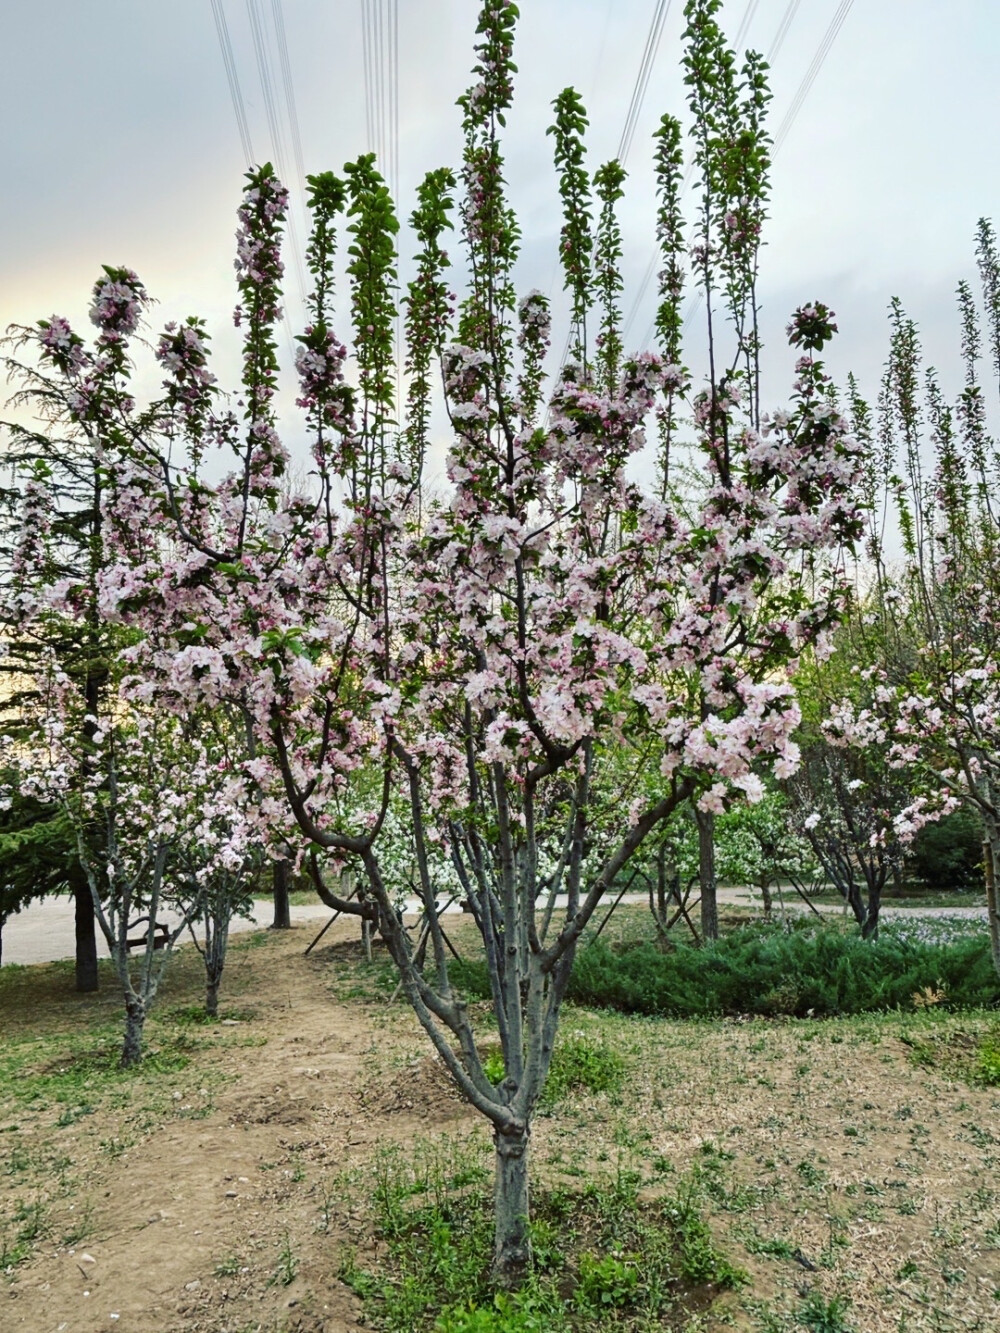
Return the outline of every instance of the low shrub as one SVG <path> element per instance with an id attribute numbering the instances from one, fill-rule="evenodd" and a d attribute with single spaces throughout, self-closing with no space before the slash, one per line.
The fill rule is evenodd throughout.
<path id="1" fill-rule="evenodd" d="M 578 951 L 567 996 L 577 1003 L 653 1015 L 696 1017 L 748 1014 L 817 1017 L 920 1007 L 929 995 L 944 1008 L 983 1008 L 1000 1003 L 1000 987 L 985 935 L 936 930 L 936 921 L 931 929 L 885 926 L 877 940 L 866 940 L 832 926 L 751 926 L 736 930 L 704 948 L 681 943 L 667 953 L 650 941 L 616 950 L 599 941 Z M 489 993 L 484 964 L 464 963 L 454 979 L 471 995 L 486 997 Z"/>

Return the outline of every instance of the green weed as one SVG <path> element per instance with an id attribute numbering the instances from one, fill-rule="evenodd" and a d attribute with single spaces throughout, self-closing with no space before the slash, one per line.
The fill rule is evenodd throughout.
<path id="1" fill-rule="evenodd" d="M 836 1295 L 827 1302 L 822 1294 L 812 1290 L 796 1311 L 797 1323 L 812 1333 L 849 1333 L 849 1328 L 845 1321 L 848 1304 L 847 1299 Z"/>
<path id="2" fill-rule="evenodd" d="M 561 1188 L 535 1190 L 532 1206 L 532 1268 L 524 1288 L 513 1297 L 493 1292 L 489 1272 L 492 1232 L 490 1176 L 484 1166 L 481 1141 L 474 1139 L 418 1145 L 409 1156 L 396 1149 L 377 1154 L 369 1184 L 375 1231 L 385 1246 L 381 1265 L 374 1270 L 361 1269 L 352 1253 L 342 1259 L 340 1277 L 367 1302 L 370 1320 L 389 1333 L 433 1327 L 439 1333 L 557 1333 L 597 1318 L 623 1330 L 655 1327 L 683 1301 L 685 1292 L 694 1288 L 713 1294 L 741 1282 L 744 1276 L 719 1253 L 699 1210 L 698 1182 L 689 1179 L 675 1197 L 641 1204 L 638 1195 L 640 1177 L 623 1159 L 606 1179 L 591 1181 L 581 1193 Z"/>
<path id="3" fill-rule="evenodd" d="M 1000 1086 L 1000 1029 L 987 1037 L 980 1045 L 976 1056 L 975 1071 L 980 1082 L 987 1086 Z"/>
<path id="4" fill-rule="evenodd" d="M 562 1100 L 566 1095 L 582 1091 L 614 1095 L 620 1092 L 625 1079 L 626 1065 L 623 1058 L 603 1041 L 590 1039 L 582 1034 L 567 1034 L 557 1039 L 542 1097 L 543 1105 Z"/>

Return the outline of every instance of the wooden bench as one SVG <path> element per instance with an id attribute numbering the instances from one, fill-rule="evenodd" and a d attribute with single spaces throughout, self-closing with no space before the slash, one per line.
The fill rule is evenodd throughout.
<path id="1" fill-rule="evenodd" d="M 157 950 L 165 948 L 169 942 L 170 936 L 169 927 L 164 923 L 156 923 L 153 928 L 153 949 Z M 148 929 L 140 935 L 126 938 L 126 950 L 130 952 L 135 949 L 141 949 L 146 948 L 148 941 Z"/>

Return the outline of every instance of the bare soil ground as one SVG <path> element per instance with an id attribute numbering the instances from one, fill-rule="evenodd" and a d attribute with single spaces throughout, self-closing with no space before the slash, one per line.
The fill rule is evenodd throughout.
<path id="1" fill-rule="evenodd" d="M 379 1259 L 364 1204 L 374 1146 L 443 1134 L 480 1134 L 485 1160 L 489 1142 L 476 1117 L 457 1098 L 402 999 L 389 1007 L 385 969 L 363 962 L 352 923 L 338 923 L 309 959 L 302 954 L 314 928 L 256 935 L 233 942 L 220 1021 L 210 1026 L 191 1021 L 200 999 L 200 961 L 190 948 L 179 953 L 147 1031 L 150 1055 L 140 1073 L 117 1073 L 118 1001 L 109 977 L 100 996 L 75 996 L 67 963 L 0 972 L 0 1189 L 0 1329 L 40 1333 L 351 1333 L 365 1327 L 365 1311 L 337 1274 L 351 1251 L 363 1266 Z M 627 1092 L 615 1102 L 603 1094 L 568 1099 L 538 1119 L 534 1150 L 537 1171 L 571 1188 L 626 1167 L 641 1170 L 651 1193 L 691 1176 L 721 1249 L 749 1272 L 750 1283 L 689 1323 L 690 1330 L 838 1328 L 804 1319 L 844 1297 L 843 1327 L 867 1333 L 1000 1329 L 1000 1090 L 974 1086 L 967 1055 L 992 1018 L 926 1012 L 823 1022 L 658 1021 L 568 1010 L 563 1026 L 611 1041 L 630 1063 Z"/>

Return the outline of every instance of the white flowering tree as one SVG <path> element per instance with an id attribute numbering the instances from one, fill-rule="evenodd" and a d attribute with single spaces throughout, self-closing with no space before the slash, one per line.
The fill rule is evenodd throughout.
<path id="1" fill-rule="evenodd" d="M 220 762 L 210 738 L 194 736 L 174 714 L 142 707 L 136 690 L 115 688 L 105 692 L 99 714 L 86 714 L 76 684 L 51 656 L 48 671 L 36 678 L 36 701 L 25 734 L 9 755 L 6 773 L 7 791 L 57 807 L 75 839 L 77 855 L 86 875 L 95 915 L 123 992 L 126 1020 L 121 1062 L 127 1067 L 141 1060 L 143 1028 L 175 943 L 194 921 L 217 907 L 208 891 L 220 874 L 238 870 L 247 860 L 246 820 L 230 818 L 246 804 L 231 783 L 220 781 Z M 190 874 L 192 859 L 198 862 L 198 873 Z"/>
<path id="2" fill-rule="evenodd" d="M 843 743 L 862 751 L 875 735 L 886 747 L 887 764 L 908 777 L 913 798 L 895 822 L 905 838 L 960 801 L 978 810 L 983 822 L 988 917 L 994 963 L 1000 974 L 1000 914 L 995 871 L 1000 858 L 1000 640 L 996 610 L 1000 593 L 1000 538 L 995 501 L 1000 455 L 990 434 L 982 362 L 1000 385 L 1000 263 L 993 226 L 983 218 L 976 233 L 981 303 L 964 280 L 957 287 L 965 384 L 955 401 L 947 399 L 934 369 L 923 367 L 918 330 L 897 299 L 892 302 L 890 351 L 875 418 L 852 382 L 852 409 L 859 436 L 872 438 L 867 486 L 874 520 L 866 544 L 873 571 L 869 623 L 873 662 L 870 705 L 860 714 L 848 702 L 834 722 Z M 882 542 L 883 514 L 894 515 L 902 543 L 902 558 L 894 561 Z"/>
<path id="3" fill-rule="evenodd" d="M 579 938 L 617 876 L 681 803 L 696 795 L 704 812 L 721 811 L 732 794 L 761 795 L 761 765 L 781 778 L 796 768 L 798 711 L 786 666 L 839 615 L 841 547 L 859 532 L 853 493 L 859 461 L 817 355 L 835 330 L 821 304 L 799 309 L 788 330 L 797 357 L 790 409 L 766 420 L 759 406 L 755 260 L 766 185 L 765 85 L 755 56 L 739 72 L 715 22 L 718 0 L 689 0 L 686 71 L 695 119 L 695 160 L 704 181 L 693 272 L 708 296 L 711 373 L 705 389 L 692 393 L 678 353 L 685 239 L 679 214 L 680 126 L 666 118 L 657 139 L 663 277 L 658 327 L 664 354 L 625 355 L 620 342 L 617 201 L 624 175 L 615 164 L 598 172 L 599 219 L 591 232 L 590 177 L 583 167 L 583 110 L 573 93 L 558 98 L 553 133 L 567 217 L 560 248 L 573 308 L 573 355 L 564 367 L 548 365 L 549 310 L 537 291 L 518 301 L 513 281 L 519 234 L 505 187 L 500 136 L 512 94 L 515 5 L 484 0 L 473 85 L 461 101 L 465 142 L 457 210 L 469 279 L 461 302 L 451 294 L 444 246 L 457 179 L 446 170 L 426 176 L 411 223 L 420 248 L 405 303 L 409 386 L 402 425 L 394 395 L 396 212 L 370 155 L 312 181 L 311 322 L 299 340 L 300 403 L 312 433 L 312 488 L 289 494 L 274 412 L 281 227 L 287 195 L 268 167 L 251 174 L 240 212 L 238 320 L 244 328 L 244 378 L 238 414 L 218 394 L 208 370 L 206 332 L 197 319 L 167 329 L 156 351 L 166 373 L 164 396 L 142 412 L 132 403 L 124 370 L 113 388 L 119 447 L 109 465 L 105 515 L 119 564 L 103 584 L 106 607 L 137 627 L 136 688 L 178 714 L 226 700 L 241 708 L 254 739 L 240 772 L 258 788 L 248 820 L 295 823 L 323 866 L 361 869 L 359 901 L 340 904 L 377 923 L 414 1010 L 455 1084 L 495 1130 L 496 1280 L 516 1284 L 528 1263 L 529 1139 Z M 454 985 L 436 910 L 442 857 L 461 887 L 482 938 L 505 1068 L 496 1080 L 483 1067 L 467 1002 Z M 401 800 L 430 936 L 425 967 L 398 918 L 387 822 Z M 692 517 L 674 503 L 669 462 L 684 411 L 710 485 Z M 438 365 L 448 422 L 447 494 L 434 502 L 421 495 Z M 336 214 L 347 209 L 352 353 L 335 337 L 332 277 Z M 210 450 L 232 458 L 230 474 L 210 484 L 201 467 Z M 632 461 L 646 453 L 657 481 L 649 490 L 633 481 Z M 135 324 L 113 312 L 102 325 L 128 339 Z"/>

